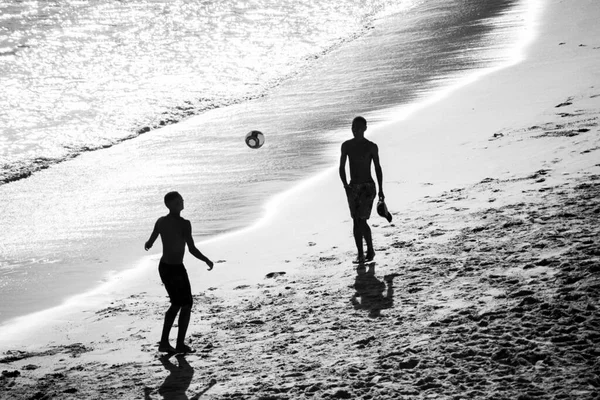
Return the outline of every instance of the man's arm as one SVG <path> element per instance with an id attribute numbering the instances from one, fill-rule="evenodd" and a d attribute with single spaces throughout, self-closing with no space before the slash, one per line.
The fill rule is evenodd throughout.
<path id="1" fill-rule="evenodd" d="M 344 142 L 341 147 L 341 156 L 339 166 L 339 172 L 340 178 L 343 184 L 344 188 L 347 188 L 348 186 L 346 172 L 346 163 L 348 154 L 347 151 L 346 146 L 346 142 Z"/>
<path id="2" fill-rule="evenodd" d="M 199 251 L 195 245 L 192 235 L 192 230 L 190 221 L 186 221 L 186 225 L 185 238 L 188 248 L 189 252 L 197 258 L 204 262 L 209 266 L 208 271 L 212 270 L 214 263 Z"/>
<path id="3" fill-rule="evenodd" d="M 147 242 L 146 242 L 144 247 L 147 252 L 153 245 L 159 234 L 159 226 L 161 219 L 160 217 L 156 222 L 153 230 Z"/>
<path id="4" fill-rule="evenodd" d="M 373 156 L 372 154 L 374 166 L 379 189 L 379 197 L 382 201 L 385 198 L 383 190 L 383 176 L 382 169 L 380 164 L 378 151 L 378 147 L 375 143 L 373 149 Z"/>

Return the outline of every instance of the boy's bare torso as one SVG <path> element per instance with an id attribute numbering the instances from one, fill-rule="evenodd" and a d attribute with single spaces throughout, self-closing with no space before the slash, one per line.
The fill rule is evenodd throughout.
<path id="1" fill-rule="evenodd" d="M 345 149 L 348 156 L 349 162 L 350 175 L 351 183 L 361 183 L 374 182 L 371 173 L 371 163 L 373 159 L 373 153 L 375 146 L 373 142 L 363 138 L 364 139 L 353 139 L 349 140 L 344 143 Z"/>
<path id="2" fill-rule="evenodd" d="M 163 263 L 175 265 L 183 263 L 187 238 L 190 234 L 190 222 L 181 217 L 168 215 L 159 218 L 157 222 L 158 233 L 160 234 L 163 249 L 163 253 L 161 260 Z"/>

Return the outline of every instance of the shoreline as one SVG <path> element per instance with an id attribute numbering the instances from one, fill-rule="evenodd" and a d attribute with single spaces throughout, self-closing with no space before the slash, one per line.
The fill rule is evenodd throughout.
<path id="1" fill-rule="evenodd" d="M 101 297 L 108 293 L 126 293 L 118 287 L 149 274 L 143 270 L 151 270 L 154 274 L 154 268 L 158 261 L 157 255 L 142 255 L 135 260 L 137 267 L 129 268 L 102 279 L 102 283 L 96 285 L 86 292 L 65 298 L 60 304 L 47 309 L 9 319 L 1 324 L 4 330 L 19 336 L 24 326 L 29 326 L 28 331 L 36 330 L 36 326 L 26 321 L 31 319 L 51 321 L 57 316 L 62 320 L 64 315 L 71 315 L 78 310 L 84 309 L 79 305 L 82 301 L 88 304 L 98 304 L 102 302 Z M 386 126 L 403 121 L 411 115 L 436 103 L 443 100 L 453 92 L 472 83 L 483 76 L 511 65 L 518 61 L 519 56 L 512 55 L 502 62 L 498 66 L 476 69 L 461 73 L 448 79 L 452 82 L 434 90 L 420 100 L 407 106 L 400 106 L 401 116 L 396 116 L 384 118 L 384 122 L 373 124 L 371 129 L 376 137 L 379 132 L 385 131 Z M 271 197 L 262 207 L 263 211 L 258 220 L 246 227 L 205 239 L 198 242 L 199 247 L 248 234 L 269 225 L 276 216 L 280 207 L 286 207 L 283 203 L 296 194 L 301 195 L 323 179 L 331 179 L 331 174 L 337 174 L 337 166 L 331 166 L 323 171 L 300 181 L 290 188 Z M 541 7 L 536 0 L 527 0 L 527 18 L 531 21 L 527 24 L 533 26 L 536 18 L 535 13 Z M 529 39 L 521 39 L 513 47 L 521 49 L 528 44 Z M 378 112 L 373 114 L 393 114 L 395 109 L 391 108 L 384 112 Z M 428 190 L 424 190 L 413 197 L 417 198 L 426 194 Z M 226 278 L 221 278 L 217 284 L 223 285 Z M 253 280 L 258 278 L 261 273 L 257 273 Z M 513 49 L 510 53 L 520 53 Z M 150 282 L 155 282 L 150 278 L 145 278 Z"/>
<path id="2" fill-rule="evenodd" d="M 190 118 L 196 117 L 214 109 L 225 108 L 262 98 L 270 91 L 279 86 L 284 81 L 301 73 L 305 66 L 299 62 L 296 67 L 290 69 L 280 76 L 276 76 L 260 84 L 260 88 L 255 91 L 233 94 L 229 96 L 209 98 L 182 98 L 179 103 L 164 106 L 159 109 L 154 110 L 156 114 L 143 116 L 140 121 L 132 121 L 129 127 L 118 137 L 102 143 L 84 143 L 71 147 L 59 156 L 51 156 L 39 155 L 33 159 L 22 158 L 15 161 L 16 166 L 9 168 L 9 162 L 0 166 L 0 186 L 25 179 L 48 168 L 68 161 L 90 152 L 100 151 L 137 138 L 150 132 L 183 122 Z M 375 14 L 367 17 L 374 20 L 367 20 L 364 25 L 332 41 L 314 54 L 308 54 L 300 61 L 304 63 L 324 57 L 345 43 L 350 42 L 365 35 L 369 30 L 368 26 L 375 20 L 379 19 L 383 16 Z M 7 55 L 0 52 L 0 56 Z"/>
<path id="3" fill-rule="evenodd" d="M 592 69 L 600 60 L 600 29 L 593 22 L 600 12 L 591 0 L 579 4 L 577 9 L 556 1 L 546 5 L 537 40 L 524 62 L 486 76 L 400 122 L 386 124 L 373 135 L 380 147 L 387 203 L 395 218 L 391 226 L 374 214 L 371 219 L 377 255 L 373 273 L 349 266 L 352 258 L 351 225 L 334 171 L 326 173 L 303 198 L 288 196 L 286 208 L 278 211 L 277 220 L 254 232 L 251 242 L 240 236 L 202 244 L 202 251 L 220 262 L 209 275 L 194 261 L 188 266 L 196 303 L 189 341 L 202 350 L 196 355 L 169 361 L 156 357 L 155 344 L 166 300 L 153 270 L 148 270 L 142 282 L 104 309 L 89 311 L 84 321 L 67 321 L 63 329 L 48 335 L 49 344 L 37 349 L 17 348 L 0 360 L 15 376 L 3 377 L 0 388 L 19 400 L 29 391 L 80 399 L 82 395 L 127 398 L 206 393 L 214 399 L 261 396 L 284 398 L 350 398 L 354 396 L 424 398 L 429 395 L 486 398 L 490 396 L 553 398 L 592 398 L 599 385 L 595 330 L 598 326 L 597 261 L 600 164 L 594 158 L 600 148 L 599 132 L 600 76 Z M 255 281 L 237 282 L 211 288 L 212 282 L 235 271 L 242 271 L 251 259 Z M 273 279 L 263 279 L 263 272 L 287 272 Z M 199 292 L 197 283 L 207 279 L 206 289 Z M 328 220 L 327 226 L 306 223 Z M 180 379 L 167 383 L 169 373 Z M 418 197 L 411 189 L 425 191 Z M 394 135 L 400 129 L 411 134 Z M 265 252 L 256 243 L 269 246 Z"/>
<path id="4" fill-rule="evenodd" d="M 120 279 L 113 276 L 119 277 L 123 274 L 117 272 L 116 275 L 110 275 L 114 273 L 114 270 L 119 271 L 123 270 L 125 268 L 129 269 L 131 263 L 139 264 L 141 259 L 144 257 L 143 253 L 139 252 L 136 243 L 129 243 L 125 246 L 121 246 L 117 248 L 114 247 L 107 250 L 115 251 L 120 255 L 117 257 L 110 257 L 105 260 L 104 265 L 100 265 L 99 269 L 94 265 L 94 261 L 90 259 L 90 264 L 84 263 L 80 263 L 82 268 L 87 269 L 86 265 L 89 267 L 90 271 L 87 276 L 87 279 L 81 279 L 77 281 L 82 283 L 81 284 L 83 288 L 92 292 L 103 289 L 98 287 L 99 285 L 104 286 L 109 286 L 113 283 L 106 285 L 103 282 Z M 54 301 L 63 303 L 62 305 L 58 304 L 52 309 L 64 308 L 66 302 L 77 303 L 80 298 L 85 296 L 85 293 L 77 293 L 81 287 L 76 290 L 71 289 L 70 293 L 62 293 L 61 287 L 54 287 L 48 292 L 53 294 L 39 298 L 50 300 L 54 305 Z M 82 162 L 76 162 L 71 170 L 59 168 L 58 172 L 54 170 L 52 175 L 56 178 L 66 172 L 68 174 L 72 174 L 78 169 L 85 166 L 86 163 Z M 273 200 L 269 200 L 267 205 L 266 205 L 261 208 L 265 209 L 267 214 L 273 210 Z M 6 316 L 14 316 L 14 307 L 13 310 L 3 310 L 7 313 L 2 312 Z M 86 156 L 87 160 L 87 163 L 98 161 L 96 157 Z M 107 157 L 114 156 L 117 152 L 107 149 Z M 36 301 L 30 301 L 31 309 L 34 309 L 35 304 L 40 304 L 39 299 Z M 302 186 L 311 186 L 306 184 L 310 179 L 304 180 L 298 184 Z M 113 270 L 109 271 L 106 271 L 106 265 L 114 265 Z M 132 151 L 138 151 L 134 146 L 124 145 Z M 255 227 L 251 226 L 241 231 L 251 231 Z M 36 178 L 37 184 L 43 184 L 45 183 L 43 179 L 37 180 Z M 258 223 L 264 225 L 265 217 L 262 217 Z M 100 170 L 94 170 L 91 175 L 102 173 Z M 65 297 L 65 301 L 58 299 L 61 295 Z M 86 201 L 85 196 L 83 196 L 83 199 L 77 200 L 81 202 Z M 62 223 L 63 226 L 68 225 L 70 221 L 64 221 L 67 223 Z M 51 311 L 47 313 L 49 318 L 52 318 Z M 4 321 L 4 323 L 10 323 L 10 320 Z M 233 232 L 233 236 L 240 234 Z M 129 150 L 123 150 L 120 152 L 126 152 Z M 335 154 L 333 158 L 337 158 L 337 154 Z M 104 257 L 101 253 L 98 257 Z M 141 141 L 144 142 L 148 140 L 144 139 Z M 69 183 L 73 185 L 74 181 Z M 106 188 L 109 190 L 112 188 L 108 187 Z M 264 213 L 260 210 L 260 214 Z M 132 235 L 129 237 L 133 237 L 136 235 Z M 83 193 L 87 192 L 86 189 Z M 148 215 L 145 212 L 144 215 Z M 226 235 L 227 238 L 230 235 Z"/>

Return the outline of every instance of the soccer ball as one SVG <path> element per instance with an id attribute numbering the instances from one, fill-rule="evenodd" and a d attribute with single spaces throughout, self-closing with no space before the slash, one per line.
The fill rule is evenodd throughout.
<path id="1" fill-rule="evenodd" d="M 245 141 L 246 143 L 250 148 L 257 149 L 261 147 L 264 144 L 265 140 L 264 134 L 262 132 L 255 130 L 251 130 L 245 137 Z"/>

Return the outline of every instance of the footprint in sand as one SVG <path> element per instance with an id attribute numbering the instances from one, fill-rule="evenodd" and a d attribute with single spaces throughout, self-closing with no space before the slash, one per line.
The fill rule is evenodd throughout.
<path id="1" fill-rule="evenodd" d="M 567 100 L 555 106 L 555 108 L 558 108 L 566 106 L 572 105 L 572 101 L 573 99 L 572 97 L 568 97 Z"/>
<path id="2" fill-rule="evenodd" d="M 587 154 L 593 151 L 599 150 L 600 148 L 600 147 L 593 147 L 595 148 L 588 149 L 581 152 L 579 153 L 582 154 Z"/>

